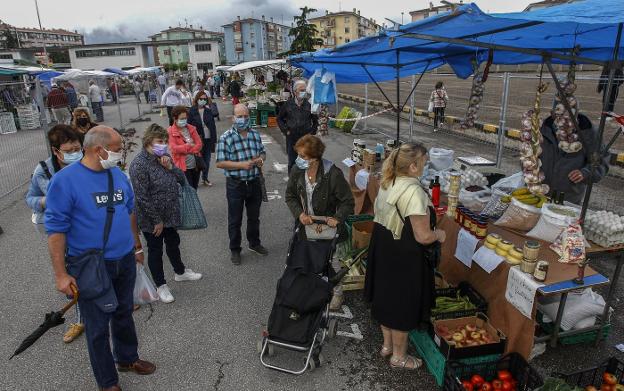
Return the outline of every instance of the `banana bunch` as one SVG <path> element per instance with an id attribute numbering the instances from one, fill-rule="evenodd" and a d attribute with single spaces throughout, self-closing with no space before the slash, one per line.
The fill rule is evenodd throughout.
<path id="1" fill-rule="evenodd" d="M 507 203 L 511 202 L 511 199 L 514 198 L 518 201 L 524 204 L 534 206 L 540 209 L 547 200 L 546 196 L 540 195 L 535 195 L 530 192 L 527 188 L 520 188 L 512 192 L 511 196 L 505 196 L 501 198 L 501 201 Z"/>

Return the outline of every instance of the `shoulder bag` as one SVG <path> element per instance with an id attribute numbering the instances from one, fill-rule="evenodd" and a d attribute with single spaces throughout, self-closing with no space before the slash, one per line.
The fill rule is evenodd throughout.
<path id="1" fill-rule="evenodd" d="M 110 280 L 106 266 L 104 256 L 104 250 L 107 244 L 112 225 L 113 217 L 115 212 L 114 203 L 114 195 L 113 178 L 110 170 L 106 170 L 108 178 L 108 186 L 106 210 L 107 211 L 103 237 L 102 249 L 90 249 L 77 256 L 71 257 L 66 257 L 66 269 L 68 273 L 75 278 L 80 294 L 80 299 L 91 300 L 95 300 L 97 304 L 103 312 L 111 312 L 115 311 L 118 305 L 117 299 Z"/>
<path id="2" fill-rule="evenodd" d="M 337 233 L 337 227 L 331 227 L 327 225 L 327 221 L 328 217 L 320 216 L 311 216 L 313 224 L 305 226 L 306 239 L 311 240 L 332 240 L 336 237 Z M 309 211 L 303 195 L 300 196 L 301 199 L 302 207 L 306 214 L 309 214 Z"/>

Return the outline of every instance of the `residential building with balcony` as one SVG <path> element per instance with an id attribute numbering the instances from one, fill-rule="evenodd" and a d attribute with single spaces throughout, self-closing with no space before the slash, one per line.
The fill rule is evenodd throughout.
<path id="1" fill-rule="evenodd" d="M 289 36 L 291 27 L 281 24 L 275 23 L 272 17 L 267 20 L 264 15 L 259 19 L 249 18 L 241 19 L 239 15 L 234 22 L 224 25 L 226 62 L 231 65 L 249 61 L 274 59 L 278 58 L 279 54 L 289 50 L 291 46 L 293 37 Z"/>
<path id="2" fill-rule="evenodd" d="M 192 24 L 186 27 L 171 27 L 149 37 L 149 39 L 155 43 L 154 60 L 156 65 L 187 63 L 190 62 L 196 65 L 192 58 L 199 53 L 200 56 L 206 52 L 210 52 L 211 59 L 217 52 L 217 60 L 211 60 L 213 68 L 225 62 L 225 49 L 224 34 L 220 32 L 209 31 L 200 26 L 200 28 L 194 28 Z M 193 44 L 189 44 L 190 41 L 197 41 L 204 40 L 206 46 L 197 48 Z M 199 46 L 203 43 L 195 43 Z M 179 44 L 175 41 L 180 41 Z"/>
<path id="3" fill-rule="evenodd" d="M 377 24 L 375 20 L 371 18 L 362 17 L 360 11 L 354 8 L 351 12 L 347 11 L 343 11 L 331 13 L 327 10 L 325 15 L 309 19 L 309 22 L 315 25 L 317 29 L 317 37 L 323 39 L 323 45 L 319 47 L 330 48 L 356 40 L 360 38 L 376 34 L 380 31 L 381 26 Z"/>
<path id="4" fill-rule="evenodd" d="M 84 45 L 84 37 L 76 31 L 70 31 L 62 29 L 45 29 L 17 27 L 6 23 L 0 20 L 0 49 L 14 49 L 51 47 L 66 47 Z M 7 37 L 11 34 L 12 38 Z"/>

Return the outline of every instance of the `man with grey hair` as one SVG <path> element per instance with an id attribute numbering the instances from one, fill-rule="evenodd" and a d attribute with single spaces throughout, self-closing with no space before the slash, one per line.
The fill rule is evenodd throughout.
<path id="1" fill-rule="evenodd" d="M 318 126 L 318 115 L 311 113 L 311 106 L 306 97 L 306 82 L 300 79 L 294 82 L 294 92 L 290 99 L 280 107 L 277 121 L 280 129 L 286 138 L 286 146 L 288 157 L 288 172 L 290 173 L 292 167 L 295 163 L 297 156 L 294 146 L 299 139 L 305 135 L 310 134 L 316 134 Z"/>
<path id="2" fill-rule="evenodd" d="M 103 102 L 102 94 L 101 90 L 94 80 L 90 80 L 89 83 L 88 95 L 91 103 L 91 108 L 97 119 L 97 122 L 104 122 L 102 106 Z"/>
<path id="3" fill-rule="evenodd" d="M 93 251 L 101 252 L 106 273 L 95 281 L 111 287 L 99 295 L 88 297 L 79 294 L 79 303 L 85 326 L 85 331 L 90 360 L 97 385 L 104 390 L 120 390 L 117 371 L 132 371 L 139 374 L 149 374 L 155 371 L 154 364 L 139 359 L 137 350 L 138 344 L 133 317 L 133 293 L 136 276 L 135 262 L 143 263 L 144 259 L 134 211 L 134 194 L 128 179 L 117 166 L 121 159 L 122 139 L 116 131 L 107 126 L 96 126 L 86 134 L 84 142 L 84 157 L 81 161 L 66 167 L 55 175 L 50 182 L 45 214 L 45 225 L 48 236 L 48 243 L 57 289 L 67 295 L 72 295 L 72 286 L 89 292 L 94 279 L 87 278 L 96 274 L 96 269 L 102 265 L 89 257 L 78 274 L 75 266 Z M 115 358 L 112 353 L 110 344 L 111 334 Z M 110 225 L 105 223 L 110 219 Z"/>

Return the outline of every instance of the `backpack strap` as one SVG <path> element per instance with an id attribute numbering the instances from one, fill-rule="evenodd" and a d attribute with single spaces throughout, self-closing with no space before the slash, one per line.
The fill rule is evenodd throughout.
<path id="1" fill-rule="evenodd" d="M 109 236 L 111 229 L 113 220 L 113 216 L 115 212 L 114 201 L 113 199 L 114 195 L 114 188 L 113 177 L 110 169 L 106 169 L 108 180 L 107 202 L 106 209 L 107 211 L 105 225 L 103 236 L 103 244 L 102 251 L 105 251 L 105 248 L 108 242 Z"/>
<path id="2" fill-rule="evenodd" d="M 45 161 L 40 161 L 39 164 L 44 172 L 45 176 L 46 174 L 47 179 L 51 179 L 52 178 L 52 174 L 51 174 L 49 169 Z"/>

